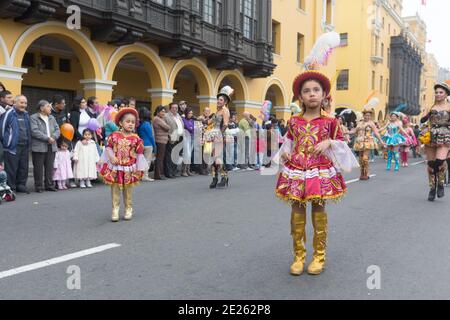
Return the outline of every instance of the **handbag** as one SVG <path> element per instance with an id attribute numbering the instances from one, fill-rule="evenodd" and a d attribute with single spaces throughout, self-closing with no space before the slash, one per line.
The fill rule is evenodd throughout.
<path id="1" fill-rule="evenodd" d="M 427 145 L 430 144 L 431 140 L 431 127 L 429 123 L 428 125 L 421 128 L 419 136 L 419 141 L 423 144 Z"/>

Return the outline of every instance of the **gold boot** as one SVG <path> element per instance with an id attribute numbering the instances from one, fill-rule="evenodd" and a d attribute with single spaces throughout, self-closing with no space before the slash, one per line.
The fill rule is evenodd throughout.
<path id="1" fill-rule="evenodd" d="M 125 210 L 124 220 L 126 220 L 128 221 L 132 219 L 133 215 L 133 196 L 132 191 L 133 193 L 133 187 L 131 186 L 124 186 L 123 191 L 124 200 Z"/>
<path id="2" fill-rule="evenodd" d="M 112 202 L 112 216 L 111 218 L 112 222 L 118 222 L 119 220 L 120 200 L 121 195 L 120 193 L 120 189 L 117 185 L 113 185 L 111 186 Z"/>
<path id="3" fill-rule="evenodd" d="M 327 233 L 327 214 L 323 210 L 323 206 L 321 210 L 315 210 L 316 206 L 313 206 L 313 211 L 312 216 L 314 231 L 313 247 L 314 249 L 313 260 L 308 267 L 308 273 L 312 275 L 317 275 L 323 272 L 325 265 L 326 255 Z"/>
<path id="4" fill-rule="evenodd" d="M 303 273 L 306 255 L 306 250 L 305 246 L 306 238 L 305 232 L 306 220 L 306 211 L 303 207 L 304 210 L 300 210 L 300 212 L 295 212 L 298 211 L 293 209 L 291 217 L 291 233 L 293 240 L 293 245 L 295 257 L 294 256 L 294 261 L 290 268 L 290 272 L 292 275 L 299 276 Z"/>

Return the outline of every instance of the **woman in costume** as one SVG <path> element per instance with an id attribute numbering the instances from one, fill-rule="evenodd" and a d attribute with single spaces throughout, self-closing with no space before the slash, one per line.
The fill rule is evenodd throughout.
<path id="1" fill-rule="evenodd" d="M 116 125 L 121 129 L 109 135 L 105 151 L 102 156 L 100 173 L 103 177 L 105 184 L 111 185 L 112 203 L 112 221 L 115 222 L 119 221 L 119 215 L 121 195 L 121 191 L 123 192 L 124 204 L 125 209 L 124 220 L 131 220 L 133 215 L 133 203 L 132 199 L 133 193 L 133 187 L 139 183 L 149 168 L 148 163 L 144 155 L 144 145 L 143 141 L 135 132 L 139 119 L 138 112 L 133 108 L 124 108 L 120 110 L 115 119 Z"/>
<path id="2" fill-rule="evenodd" d="M 424 144 L 428 163 L 428 173 L 430 190 L 428 200 L 433 202 L 437 197 L 440 198 L 444 197 L 444 185 L 446 169 L 446 161 L 448 156 L 450 145 L 450 105 L 447 99 L 450 94 L 450 87 L 445 83 L 435 84 L 435 103 L 425 117 L 421 118 L 421 123 L 426 124 L 422 130 L 420 140 Z"/>
<path id="3" fill-rule="evenodd" d="M 357 166 L 356 160 L 345 142 L 337 119 L 329 117 L 322 109 L 324 101 L 330 91 L 331 86 L 330 81 L 325 75 L 315 71 L 307 71 L 298 76 L 294 82 L 293 87 L 294 96 L 303 102 L 302 112 L 289 119 L 286 140 L 279 152 L 283 168 L 278 178 L 275 194 L 292 205 L 291 220 L 291 233 L 293 240 L 295 259 L 290 269 L 291 275 L 299 275 L 303 273 L 306 255 L 305 241 L 306 207 L 308 203 L 312 203 L 312 220 L 314 231 L 313 246 L 314 250 L 313 259 L 307 270 L 309 274 L 316 275 L 321 273 L 325 266 L 328 225 L 327 224 L 326 200 L 339 200 L 348 191 L 343 177 L 332 160 L 332 154 L 345 154 L 345 158 Z"/>
<path id="4" fill-rule="evenodd" d="M 230 116 L 228 106 L 231 101 L 231 97 L 234 91 L 230 86 L 224 86 L 217 96 L 217 111 L 208 122 L 212 126 L 211 130 L 206 131 L 205 136 L 206 143 L 211 143 L 212 147 L 211 154 L 213 159 L 212 170 L 213 181 L 210 185 L 210 189 L 221 188 L 227 187 L 229 183 L 229 178 L 224 163 L 225 131 L 228 127 Z M 219 173 L 221 177 L 221 180 L 219 184 Z"/>
<path id="5" fill-rule="evenodd" d="M 396 160 L 395 161 L 395 171 L 398 172 L 400 164 L 399 146 L 406 142 L 405 137 L 406 133 L 403 129 L 403 124 L 400 119 L 400 113 L 393 111 L 390 115 L 390 120 L 388 124 L 380 131 L 386 130 L 386 134 L 382 138 L 382 139 L 387 147 L 387 165 L 386 170 L 390 171 L 392 164 L 392 159 Z"/>
<path id="6" fill-rule="evenodd" d="M 408 156 L 411 149 L 411 148 L 415 148 L 416 144 L 417 146 L 417 141 L 415 136 L 414 131 L 411 127 L 409 119 L 407 116 L 404 116 L 402 120 L 403 126 L 403 130 L 405 131 L 406 135 L 404 135 L 406 142 L 400 146 L 400 153 L 401 157 L 402 167 L 407 167 L 409 166 L 408 161 Z"/>
<path id="7" fill-rule="evenodd" d="M 361 171 L 360 180 L 364 181 L 369 180 L 369 165 L 370 155 L 372 151 L 378 149 L 378 146 L 375 140 L 374 136 L 376 136 L 380 142 L 382 141 L 381 137 L 375 124 L 373 121 L 374 111 L 373 109 L 364 109 L 362 113 L 363 113 L 363 120 L 359 122 L 356 128 L 351 131 L 356 134 L 354 149 L 359 155 L 359 162 Z"/>

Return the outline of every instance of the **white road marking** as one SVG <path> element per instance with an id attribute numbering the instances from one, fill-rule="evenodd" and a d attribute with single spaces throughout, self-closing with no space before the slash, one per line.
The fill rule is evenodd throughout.
<path id="1" fill-rule="evenodd" d="M 22 273 L 50 266 L 56 264 L 76 259 L 82 257 L 90 255 L 99 253 L 111 249 L 116 248 L 122 246 L 119 244 L 112 243 L 101 246 L 81 251 L 55 258 L 31 264 L 8 270 L 0 272 L 0 279 L 16 275 Z"/>
<path id="2" fill-rule="evenodd" d="M 424 160 L 410 164 L 410 166 L 416 166 L 420 164 L 422 164 L 426 162 L 426 160 Z"/>
<path id="3" fill-rule="evenodd" d="M 355 179 L 347 181 L 346 182 L 347 185 L 360 181 L 359 177 L 358 179 Z M 376 174 L 371 174 L 373 175 L 369 175 L 370 178 L 376 177 Z"/>

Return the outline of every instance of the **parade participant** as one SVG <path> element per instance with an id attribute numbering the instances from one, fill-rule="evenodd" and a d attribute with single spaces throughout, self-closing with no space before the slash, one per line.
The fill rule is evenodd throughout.
<path id="1" fill-rule="evenodd" d="M 417 146 L 417 141 L 415 137 L 414 130 L 411 128 L 409 118 L 405 115 L 402 120 L 403 126 L 403 130 L 405 131 L 406 135 L 404 135 L 404 136 L 406 140 L 400 147 L 400 151 L 401 157 L 402 167 L 407 167 L 409 166 L 408 161 L 408 156 L 411 149 L 411 148 L 415 148 L 416 144 Z"/>
<path id="2" fill-rule="evenodd" d="M 307 270 L 309 274 L 317 275 L 323 271 L 325 266 L 327 235 L 327 214 L 325 208 L 327 200 L 338 200 L 348 191 L 341 173 L 335 168 L 338 164 L 333 163 L 330 154 L 330 148 L 345 151 L 343 157 L 357 166 L 356 160 L 345 142 L 337 119 L 329 117 L 322 109 L 325 97 L 329 94 L 331 86 L 330 81 L 325 75 L 315 71 L 307 71 L 298 76 L 295 80 L 293 86 L 294 96 L 302 100 L 302 112 L 289 119 L 286 140 L 279 152 L 281 160 L 284 164 L 282 171 L 279 175 L 275 193 L 278 197 L 292 204 L 291 223 L 291 233 L 293 240 L 295 259 L 290 269 L 291 275 L 299 275 L 303 273 L 306 254 L 305 242 L 306 208 L 307 203 L 312 203 L 312 218 L 314 230 L 313 245 L 314 249 L 313 260 Z"/>
<path id="3" fill-rule="evenodd" d="M 213 125 L 213 129 L 206 132 L 206 142 L 212 142 L 212 150 L 211 154 L 213 159 L 212 170 L 213 181 L 210 185 L 210 189 L 214 189 L 217 187 L 222 188 L 228 186 L 229 182 L 228 173 L 224 165 L 224 134 L 225 131 L 228 127 L 230 116 L 228 105 L 231 101 L 231 97 L 234 91 L 230 86 L 224 86 L 217 96 L 217 111 L 209 122 Z M 220 173 L 221 179 L 220 183 L 218 183 Z"/>
<path id="4" fill-rule="evenodd" d="M 350 132 L 344 122 L 345 122 L 345 120 L 342 116 L 338 116 L 335 118 L 337 118 L 339 122 L 340 128 L 344 137 L 344 141 L 348 144 L 349 144 L 351 140 L 350 136 Z"/>
<path id="5" fill-rule="evenodd" d="M 133 215 L 133 206 L 132 197 L 133 187 L 139 183 L 149 168 L 146 160 L 144 156 L 144 145 L 143 141 L 138 135 L 134 133 L 139 121 L 138 112 L 133 108 L 123 108 L 118 113 L 115 120 L 120 129 L 109 136 L 106 148 L 101 160 L 101 166 L 100 173 L 103 177 L 104 183 L 111 185 L 112 203 L 112 215 L 111 220 L 115 222 L 119 221 L 120 199 L 120 193 L 123 192 L 125 211 L 124 220 L 131 220 Z"/>
<path id="6" fill-rule="evenodd" d="M 393 111 L 390 115 L 390 122 L 384 127 L 380 131 L 387 130 L 385 135 L 382 138 L 382 139 L 387 147 L 387 165 L 386 170 L 391 171 L 392 159 L 396 160 L 395 161 L 395 171 L 398 172 L 400 164 L 399 147 L 402 144 L 407 140 L 403 136 L 407 134 L 403 129 L 403 124 L 400 120 L 400 113 Z"/>
<path id="7" fill-rule="evenodd" d="M 450 105 L 447 99 L 450 94 L 450 87 L 445 83 L 435 84 L 435 102 L 426 116 L 421 119 L 421 123 L 426 124 L 421 133 L 420 140 L 425 146 L 425 150 L 428 163 L 428 170 L 430 191 L 428 198 L 429 201 L 434 201 L 436 197 L 440 198 L 444 197 L 444 184 L 446 168 L 446 160 L 449 152 L 450 142 Z"/>
<path id="8" fill-rule="evenodd" d="M 378 148 L 378 146 L 374 139 L 374 135 L 379 139 L 377 140 L 382 141 L 381 137 L 375 124 L 373 121 L 374 111 L 373 109 L 364 109 L 362 112 L 363 116 L 363 120 L 358 123 L 355 129 L 352 130 L 352 133 L 356 134 L 354 149 L 359 155 L 359 161 L 361 173 L 360 180 L 364 181 L 369 180 L 369 165 L 370 153 Z"/>

